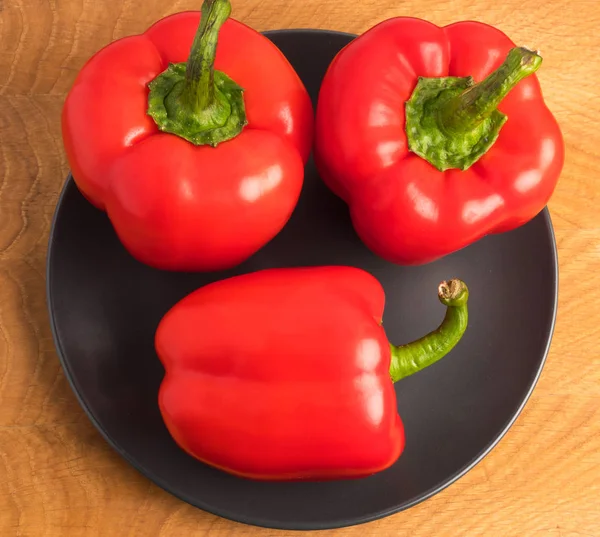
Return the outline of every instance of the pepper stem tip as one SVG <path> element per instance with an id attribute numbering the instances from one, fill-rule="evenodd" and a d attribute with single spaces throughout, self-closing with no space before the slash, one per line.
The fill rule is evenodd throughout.
<path id="1" fill-rule="evenodd" d="M 462 280 L 458 279 L 453 279 L 449 280 L 445 280 L 440 283 L 438 287 L 438 298 L 445 306 L 459 306 L 467 302 L 468 296 L 468 288 Z"/>

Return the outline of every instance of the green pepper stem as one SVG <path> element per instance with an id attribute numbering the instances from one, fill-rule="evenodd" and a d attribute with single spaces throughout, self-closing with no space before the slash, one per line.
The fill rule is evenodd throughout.
<path id="1" fill-rule="evenodd" d="M 541 65 L 542 59 L 539 54 L 524 47 L 518 47 L 510 50 L 505 60 L 499 67 L 482 81 L 474 85 L 447 101 L 439 110 L 439 117 L 440 127 L 449 133 L 459 133 L 468 132 L 472 130 L 492 114 L 507 94 L 524 78 L 535 72 Z"/>
<path id="2" fill-rule="evenodd" d="M 231 12 L 231 5 L 229 0 L 204 0 L 201 9 L 201 21 L 195 36 L 187 63 L 185 78 L 185 83 L 182 95 L 182 102 L 191 107 L 194 112 L 203 110 L 210 106 L 215 100 L 214 66 L 219 32 L 221 27 L 228 18 Z"/>
<path id="3" fill-rule="evenodd" d="M 193 42 L 187 62 L 170 63 L 167 68 L 149 83 L 148 108 L 147 113 L 153 118 L 159 130 L 174 134 L 196 145 L 209 145 L 214 147 L 237 136 L 248 123 L 245 111 L 243 89 L 225 73 L 214 69 L 219 31 L 230 15 L 231 5 L 229 0 L 204 0 L 201 10 L 201 20 Z"/>
<path id="4" fill-rule="evenodd" d="M 443 281 L 438 287 L 438 298 L 447 308 L 445 316 L 441 324 L 437 329 L 417 340 L 406 345 L 396 346 L 390 344 L 391 352 L 390 377 L 395 382 L 419 371 L 438 361 L 452 350 L 462 337 L 467 327 L 468 321 L 468 313 L 467 304 L 469 292 L 465 283 L 457 279 Z"/>

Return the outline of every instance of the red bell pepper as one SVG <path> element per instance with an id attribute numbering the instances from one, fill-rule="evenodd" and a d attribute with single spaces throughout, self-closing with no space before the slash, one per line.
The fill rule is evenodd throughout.
<path id="1" fill-rule="evenodd" d="M 348 203 L 356 233 L 372 251 L 391 262 L 410 265 L 429 262 L 460 249 L 488 234 L 506 232 L 527 222 L 543 209 L 552 194 L 564 163 L 564 145 L 559 126 L 543 100 L 539 83 L 534 73 L 542 61 L 538 53 L 516 47 L 505 34 L 491 26 L 476 22 L 459 22 L 442 28 L 420 19 L 402 17 L 385 20 L 351 42 L 334 58 L 323 80 L 317 106 L 315 136 L 315 159 L 320 175 L 332 191 Z"/>
<path id="2" fill-rule="evenodd" d="M 241 23 L 228 18 L 231 8 L 229 0 L 205 0 L 201 12 L 186 12 L 163 18 L 142 34 L 118 39 L 95 54 L 82 69 L 66 99 L 63 111 L 63 135 L 66 152 L 76 184 L 90 202 L 107 213 L 121 242 L 135 258 L 160 269 L 197 271 L 224 269 L 242 262 L 274 237 L 287 222 L 298 200 L 313 136 L 313 110 L 309 95 L 294 69 L 275 45 L 264 36 Z"/>
<path id="3" fill-rule="evenodd" d="M 238 476 L 260 480 L 320 480 L 363 477 L 390 467 L 399 457 L 405 445 L 403 424 L 398 414 L 393 383 L 438 361 L 459 342 L 467 326 L 468 287 L 458 279 L 440 284 L 439 300 L 448 307 L 440 328 L 408 345 L 391 346 L 381 325 L 385 298 L 381 285 L 372 275 L 358 268 L 333 266 L 323 267 L 269 269 L 217 281 L 189 294 L 169 310 L 158 325 L 155 340 L 156 351 L 166 371 L 159 393 L 159 407 L 168 430 L 181 448 L 201 461 Z"/>

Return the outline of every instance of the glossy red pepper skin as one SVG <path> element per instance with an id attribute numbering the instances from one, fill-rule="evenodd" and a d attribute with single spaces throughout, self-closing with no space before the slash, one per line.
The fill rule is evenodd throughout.
<path id="1" fill-rule="evenodd" d="M 117 40 L 96 53 L 81 70 L 65 102 L 62 119 L 63 139 L 75 182 L 85 197 L 98 208 L 106 211 L 120 239 L 129 252 L 140 261 L 155 267 L 170 270 L 218 270 L 236 265 L 251 255 L 277 234 L 291 216 L 301 190 L 305 165 L 311 148 L 313 131 L 313 110 L 307 91 L 287 59 L 268 39 L 240 22 L 228 18 L 219 34 L 215 69 L 223 71 L 243 87 L 248 124 L 238 136 L 216 146 L 196 146 L 175 135 L 160 132 L 148 112 L 148 83 L 173 63 L 186 62 L 200 18 L 200 12 L 185 12 L 162 19 L 142 34 Z"/>
<path id="2" fill-rule="evenodd" d="M 317 109 L 315 137 L 315 158 L 320 175 L 329 188 L 348 203 L 355 231 L 372 251 L 391 262 L 410 265 L 426 263 L 458 250 L 489 234 L 508 231 L 526 223 L 542 210 L 551 197 L 563 165 L 564 145 L 558 124 L 543 101 L 539 82 L 535 75 L 524 78 L 502 101 L 498 109 L 509 117 L 493 147 L 466 171 L 453 169 L 442 172 L 408 149 L 405 128 L 405 105 L 420 77 L 472 76 L 477 83 L 498 67 L 514 44 L 505 34 L 491 26 L 476 22 L 460 22 L 443 27 L 415 18 L 394 18 L 378 24 L 345 47 L 332 62 L 322 84 Z"/>
<path id="3" fill-rule="evenodd" d="M 381 323 L 385 300 L 383 288 L 374 277 L 362 270 L 350 267 L 313 267 L 307 268 L 265 270 L 215 282 L 192 293 L 175 305 L 162 319 L 156 333 L 156 349 L 166 371 L 159 395 L 159 406 L 168 429 L 180 447 L 199 460 L 239 476 L 260 480 L 333 479 L 363 477 L 382 470 L 396 462 L 404 447 L 404 429 L 396 408 L 396 396 L 390 376 L 390 346 Z"/>

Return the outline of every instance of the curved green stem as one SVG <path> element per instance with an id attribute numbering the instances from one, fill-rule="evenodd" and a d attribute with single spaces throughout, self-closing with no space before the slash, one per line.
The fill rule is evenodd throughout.
<path id="1" fill-rule="evenodd" d="M 465 283 L 457 279 L 441 282 L 438 291 L 438 299 L 447 307 L 446 314 L 441 324 L 437 329 L 417 340 L 406 345 L 396 346 L 390 344 L 391 353 L 390 375 L 393 383 L 423 369 L 436 362 L 450 352 L 461 339 L 467 327 L 468 321 L 468 313 L 467 304 L 469 292 Z"/>
<path id="2" fill-rule="evenodd" d="M 215 146 L 238 135 L 247 123 L 242 88 L 224 73 L 214 68 L 219 31 L 230 15 L 231 7 L 229 0 L 204 0 L 201 12 L 201 20 L 192 45 L 188 61 L 183 63 L 169 64 L 168 68 L 149 83 L 148 112 L 160 130 L 177 135 L 197 145 L 208 145 Z"/>

